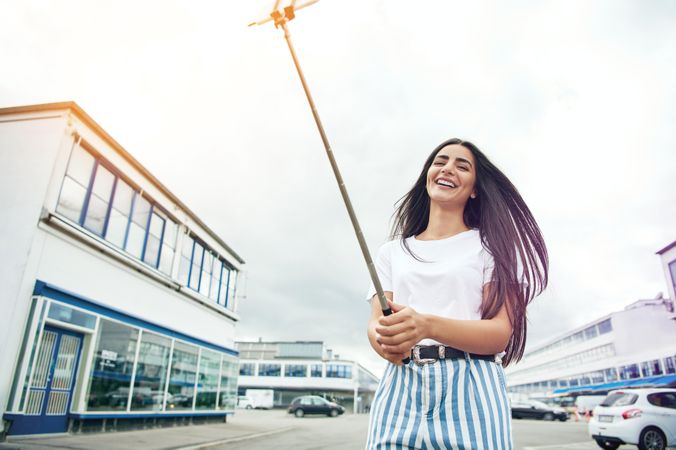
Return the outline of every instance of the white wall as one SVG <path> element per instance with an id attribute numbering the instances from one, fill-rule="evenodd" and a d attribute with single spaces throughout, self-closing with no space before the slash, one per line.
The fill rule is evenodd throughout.
<path id="1" fill-rule="evenodd" d="M 0 122 L 0 212 L 0 254 L 3 258 L 0 267 L 0 342 L 0 416 L 4 413 L 16 361 L 29 308 L 32 283 L 26 272 L 30 265 L 32 253 L 36 251 L 34 239 L 45 195 L 53 175 L 54 162 L 63 146 L 68 144 L 68 137 L 65 131 L 66 115 L 53 114 L 32 114 L 33 120 Z"/>
<path id="2" fill-rule="evenodd" d="M 95 301 L 100 304 L 125 313 L 234 350 L 234 322 L 216 311 L 168 287 L 163 285 L 86 245 L 45 227 L 41 232 L 45 236 L 36 278 Z"/>

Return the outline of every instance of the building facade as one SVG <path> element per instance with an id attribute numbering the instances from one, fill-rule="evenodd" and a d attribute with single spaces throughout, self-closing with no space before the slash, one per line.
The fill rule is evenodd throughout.
<path id="1" fill-rule="evenodd" d="M 239 380 L 239 395 L 245 395 L 248 389 L 261 390 L 274 390 L 274 407 L 281 408 L 288 406 L 293 398 L 303 395 L 319 395 L 344 406 L 348 412 L 364 413 L 368 412 L 379 380 L 369 371 L 355 361 L 340 358 L 329 349 L 325 349 L 322 341 L 302 342 L 259 342 L 237 342 L 236 346 L 240 353 Z"/>
<path id="2" fill-rule="evenodd" d="M 660 252 L 672 299 L 665 298 L 660 294 L 657 298 L 637 301 L 622 310 L 597 319 L 526 352 L 523 359 L 517 364 L 506 369 L 508 389 L 513 396 L 545 397 L 571 395 L 603 394 L 614 388 L 646 386 L 676 386 L 676 315 L 674 311 L 673 290 L 676 274 L 676 241 Z"/>
<path id="3" fill-rule="evenodd" d="M 75 102 L 0 109 L 0 206 L 4 214 L 0 222 L 2 261 L 0 301 L 0 413 L 3 435 L 13 435 L 126 429 L 141 427 L 222 420 L 235 409 L 238 355 L 234 345 L 238 280 L 245 261 L 97 124 Z"/>

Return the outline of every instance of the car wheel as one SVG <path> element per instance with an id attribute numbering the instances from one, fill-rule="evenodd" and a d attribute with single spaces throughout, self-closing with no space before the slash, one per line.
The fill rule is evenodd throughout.
<path id="1" fill-rule="evenodd" d="M 639 440 L 638 448 L 641 450 L 664 450 L 666 447 L 666 439 L 663 433 L 657 428 L 650 427 L 643 430 L 640 435 Z"/>
<path id="2" fill-rule="evenodd" d="M 330 417 L 334 417 L 338 416 L 338 411 L 336 409 L 332 409 L 329 414 Z"/>
<path id="3" fill-rule="evenodd" d="M 615 450 L 619 448 L 619 444 L 615 443 L 608 442 L 601 439 L 597 439 L 595 440 L 597 444 L 597 445 L 603 449 L 608 450 Z"/>
<path id="4" fill-rule="evenodd" d="M 299 408 L 299 409 L 296 410 L 294 414 L 295 414 L 296 417 L 301 418 L 305 415 L 304 410 Z"/>
<path id="5" fill-rule="evenodd" d="M 549 421 L 553 421 L 554 419 L 554 415 L 551 413 L 547 413 L 543 416 L 543 420 Z"/>

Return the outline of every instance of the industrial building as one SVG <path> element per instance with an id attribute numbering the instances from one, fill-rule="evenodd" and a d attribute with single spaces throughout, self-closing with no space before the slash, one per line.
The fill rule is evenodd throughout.
<path id="1" fill-rule="evenodd" d="M 293 398 L 303 395 L 318 395 L 345 406 L 347 412 L 365 413 L 369 411 L 372 400 L 379 381 L 372 373 L 358 363 L 334 354 L 331 349 L 326 349 L 322 341 L 297 342 L 267 342 L 261 340 L 253 342 L 235 342 L 240 355 L 239 380 L 239 395 L 245 395 L 248 390 L 273 390 L 274 407 L 278 408 L 287 407 Z"/>
<path id="2" fill-rule="evenodd" d="M 676 386 L 676 314 L 674 310 L 674 286 L 676 282 L 676 241 L 659 251 L 671 299 L 660 294 L 655 299 L 639 300 L 618 311 L 596 319 L 527 351 L 520 362 L 506 369 L 508 390 L 514 396 L 545 397 L 568 395 L 606 394 L 611 389 L 629 387 Z"/>
<path id="3" fill-rule="evenodd" d="M 0 108 L 0 207 L 3 212 L 0 224 L 2 259 L 0 302 L 0 432 L 5 435 L 118 430 L 222 420 L 235 409 L 238 357 L 234 342 L 238 297 L 238 281 L 245 261 L 74 102 Z"/>

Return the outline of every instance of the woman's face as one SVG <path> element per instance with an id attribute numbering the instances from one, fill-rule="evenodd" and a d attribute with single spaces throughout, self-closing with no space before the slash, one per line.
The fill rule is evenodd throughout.
<path id="1" fill-rule="evenodd" d="M 432 202 L 436 202 L 441 205 L 456 206 L 464 206 L 470 197 L 476 195 L 475 190 L 476 170 L 473 154 L 466 148 L 458 144 L 452 144 L 441 149 L 436 155 L 427 173 L 427 192 Z"/>

